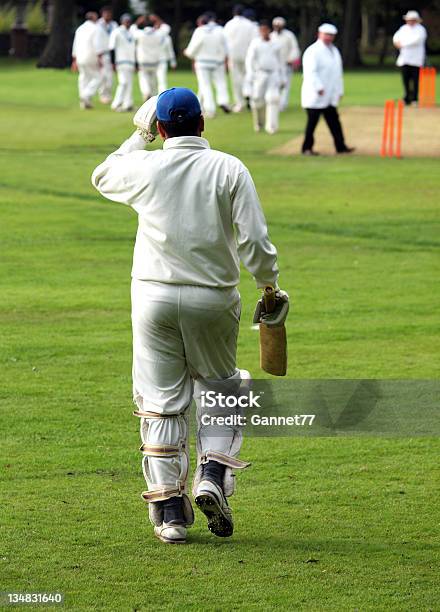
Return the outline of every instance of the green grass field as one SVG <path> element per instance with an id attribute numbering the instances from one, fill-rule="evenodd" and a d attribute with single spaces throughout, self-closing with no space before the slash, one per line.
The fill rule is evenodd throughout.
<path id="1" fill-rule="evenodd" d="M 140 470 L 138 423 L 131 415 L 131 342 L 129 296 L 131 259 L 137 218 L 128 208 L 102 200 L 90 185 L 91 170 L 132 132 L 131 116 L 116 114 L 101 106 L 86 114 L 77 108 L 75 75 L 2 63 L 0 92 L 1 280 L 1 430 L 0 591 L 64 591 L 68 608 L 78 610 L 252 610 L 439 610 L 439 443 L 437 439 L 312 438 L 245 439 L 242 456 L 254 463 L 239 479 L 237 494 L 232 498 L 237 533 L 225 542 L 210 534 L 199 514 L 186 547 L 168 547 L 155 540 L 139 495 L 145 486 Z M 279 249 L 280 283 L 294 299 L 289 325 L 289 378 L 434 378 L 438 377 L 439 231 L 438 221 L 439 165 L 438 159 L 311 158 L 267 156 L 267 151 L 301 133 L 305 119 L 298 105 L 299 77 L 292 91 L 293 108 L 283 115 L 277 136 L 254 135 L 249 115 L 221 116 L 207 124 L 206 136 L 213 147 L 238 155 L 252 172 L 264 206 L 272 239 Z M 345 104 L 381 105 L 386 97 L 400 96 L 400 78 L 395 72 L 347 74 Z M 252 279 L 244 272 L 240 288 L 244 306 L 239 345 L 239 364 L 258 378 L 258 337 L 249 327 L 257 294 Z M 195 86 L 193 75 L 177 72 L 171 84 Z M 355 133 L 346 139 L 355 145 Z"/>

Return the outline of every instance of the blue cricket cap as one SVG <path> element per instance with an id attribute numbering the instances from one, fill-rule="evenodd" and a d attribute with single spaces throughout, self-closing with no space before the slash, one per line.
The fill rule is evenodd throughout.
<path id="1" fill-rule="evenodd" d="M 157 101 L 156 114 L 158 120 L 166 122 L 176 122 L 181 123 L 188 119 L 196 118 L 201 115 L 201 109 L 199 101 L 194 92 L 187 88 L 182 88 L 172 88 L 165 91 L 160 94 Z"/>

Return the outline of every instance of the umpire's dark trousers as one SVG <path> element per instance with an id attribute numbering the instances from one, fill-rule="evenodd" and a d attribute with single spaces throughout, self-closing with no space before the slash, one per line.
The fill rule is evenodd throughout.
<path id="1" fill-rule="evenodd" d="M 336 107 L 332 106 L 329 106 L 325 108 L 307 108 L 306 110 L 308 119 L 307 122 L 304 141 L 302 147 L 302 151 L 312 150 L 314 143 L 314 132 L 321 114 L 323 114 L 333 138 L 335 146 L 337 152 L 342 152 L 347 149 L 338 113 Z"/>
<path id="2" fill-rule="evenodd" d="M 418 100 L 419 78 L 419 72 L 420 68 L 418 66 L 404 65 L 401 68 L 401 70 L 405 93 L 404 100 L 407 105 Z"/>

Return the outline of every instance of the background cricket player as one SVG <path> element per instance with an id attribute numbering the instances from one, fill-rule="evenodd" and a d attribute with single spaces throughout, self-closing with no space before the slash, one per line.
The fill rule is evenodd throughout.
<path id="1" fill-rule="evenodd" d="M 134 117 L 143 135 L 151 140 L 157 128 L 164 143 L 162 150 L 145 151 L 145 140 L 137 131 L 94 171 L 91 182 L 108 199 L 129 205 L 137 212 L 139 221 L 132 271 L 133 395 L 141 425 L 143 469 L 149 490 L 142 495 L 149 504 L 149 512 L 156 536 L 168 543 L 185 543 L 187 527 L 193 523 L 193 512 L 187 493 L 188 457 L 187 434 L 187 411 L 194 394 L 198 409 L 197 453 L 198 462 L 193 489 L 196 503 L 208 518 L 208 526 L 217 536 L 230 536 L 233 530 L 232 514 L 226 498 L 234 492 L 232 469 L 248 467 L 238 459 L 242 436 L 240 428 L 223 426 L 212 429 L 201 422 L 202 414 L 221 415 L 225 411 L 217 405 L 207 410 L 200 401 L 202 392 L 226 387 L 238 394 L 243 374 L 236 368 L 236 348 L 241 306 L 238 290 L 240 260 L 253 275 L 258 287 L 277 286 L 276 250 L 269 240 L 265 220 L 251 176 L 245 166 L 235 157 L 210 149 L 208 141 L 201 137 L 204 122 L 199 101 L 193 92 L 184 88 L 173 88 L 145 103 Z"/>
<path id="2" fill-rule="evenodd" d="M 143 99 L 146 101 L 152 96 L 158 94 L 157 72 L 159 64 L 163 55 L 163 48 L 165 44 L 165 35 L 158 29 L 148 25 L 147 16 L 140 16 L 130 30 L 134 37 L 136 45 L 136 60 L 138 67 L 138 71 L 139 85 Z"/>
<path id="3" fill-rule="evenodd" d="M 72 71 L 78 71 L 78 85 L 80 104 L 80 109 L 89 109 L 93 108 L 92 99 L 98 90 L 101 82 L 101 74 L 102 58 L 99 51 L 97 36 L 97 28 L 96 24 L 98 17 L 97 13 L 89 11 L 86 15 L 86 21 L 80 26 L 76 30 L 73 43 L 72 54 Z"/>
<path id="4" fill-rule="evenodd" d="M 245 107 L 245 101 L 244 90 L 246 70 L 245 65 L 246 55 L 251 41 L 259 35 L 258 26 L 253 22 L 243 16 L 244 7 L 241 5 L 236 5 L 233 10 L 233 18 L 226 23 L 224 27 L 224 33 L 226 38 L 228 51 L 228 66 L 231 78 L 234 101 L 233 112 L 241 112 Z"/>
<path id="5" fill-rule="evenodd" d="M 157 69 L 158 92 L 161 93 L 167 89 L 168 66 L 170 65 L 173 70 L 177 67 L 177 63 L 171 35 L 171 26 L 163 21 L 160 16 L 153 14 L 148 17 L 154 28 L 160 31 L 164 37 L 164 44 L 162 48 L 162 54 Z"/>
<path id="6" fill-rule="evenodd" d="M 251 104 L 255 131 L 260 132 L 264 126 L 267 133 L 273 134 L 278 130 L 279 120 L 280 91 L 284 83 L 284 71 L 281 59 L 281 49 L 279 43 L 270 38 L 271 29 L 268 22 L 262 21 L 260 25 L 260 35 L 250 43 L 246 59 L 246 71 L 249 79 L 252 84 Z"/>
<path id="7" fill-rule="evenodd" d="M 123 14 L 120 21 L 121 25 L 111 33 L 109 46 L 112 52 L 114 52 L 115 64 L 118 77 L 118 86 L 111 106 L 112 110 L 120 112 L 129 111 L 133 109 L 133 77 L 135 69 L 135 41 L 133 35 L 130 30 L 131 22 L 131 16 L 128 14 Z"/>
<path id="8" fill-rule="evenodd" d="M 279 43 L 281 47 L 281 59 L 284 69 L 284 77 L 285 85 L 282 89 L 281 94 L 280 107 L 280 111 L 286 110 L 288 106 L 292 77 L 294 70 L 300 66 L 300 51 L 297 39 L 294 33 L 286 28 L 286 20 L 282 17 L 275 17 L 272 22 L 273 30 L 271 33 L 271 38 Z"/>
<path id="9" fill-rule="evenodd" d="M 103 104 L 110 104 L 112 98 L 113 76 L 113 67 L 111 59 L 110 44 L 110 37 L 112 33 L 118 26 L 117 22 L 113 20 L 113 13 L 110 6 L 104 6 L 100 12 L 101 17 L 97 23 L 97 44 L 102 53 L 101 79 L 101 83 L 99 88 L 100 100 Z"/>
<path id="10" fill-rule="evenodd" d="M 213 118 L 216 112 L 216 104 L 213 90 L 215 86 L 217 102 L 224 112 L 230 112 L 229 105 L 229 96 L 226 77 L 225 65 L 227 58 L 227 46 L 223 28 L 205 14 L 198 18 L 198 26 L 194 32 L 188 45 L 183 53 L 194 61 L 194 67 L 198 82 L 201 104 L 206 117 Z"/>

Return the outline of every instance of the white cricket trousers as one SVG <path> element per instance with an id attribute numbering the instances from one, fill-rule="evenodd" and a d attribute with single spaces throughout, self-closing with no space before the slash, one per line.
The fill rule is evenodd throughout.
<path id="1" fill-rule="evenodd" d="M 216 92 L 217 104 L 221 106 L 225 106 L 229 105 L 229 96 L 227 84 L 225 67 L 224 62 L 219 63 L 216 65 L 195 61 L 195 72 L 197 77 L 199 89 L 199 95 L 203 111 L 209 116 L 214 116 L 216 111 L 216 104 L 214 96 L 213 87 L 215 87 Z"/>
<path id="2" fill-rule="evenodd" d="M 218 405 L 204 410 L 200 400 L 203 391 L 216 390 L 223 385 L 230 392 L 238 392 L 241 383 L 240 372 L 236 367 L 236 353 L 241 305 L 237 288 L 213 288 L 198 286 L 167 284 L 133 279 L 131 288 L 133 344 L 133 396 L 137 409 L 134 414 L 140 417 L 143 460 L 141 465 L 149 490 L 142 495 L 150 503 L 185 493 L 188 471 L 187 412 L 194 395 L 197 406 L 197 442 L 198 464 L 205 463 L 214 452 L 216 459 L 231 467 L 246 467 L 233 465 L 241 445 L 242 435 L 240 428 L 233 426 L 213 426 L 202 423 L 202 415 L 208 411 L 211 415 L 223 414 Z"/>
<path id="3" fill-rule="evenodd" d="M 278 130 L 279 122 L 280 88 L 280 82 L 278 74 L 273 72 L 258 70 L 254 77 L 252 89 L 251 103 L 253 112 L 254 122 L 254 126 L 257 131 L 263 127 L 263 120 L 265 123 L 265 128 L 268 133 L 273 133 Z"/>
<path id="4" fill-rule="evenodd" d="M 99 88 L 99 93 L 102 98 L 110 101 L 112 96 L 113 78 L 113 66 L 111 61 L 111 57 L 109 53 L 105 53 L 102 57 L 101 78 L 101 84 Z"/>
<path id="5" fill-rule="evenodd" d="M 285 70 L 285 87 L 281 90 L 280 101 L 280 111 L 285 111 L 288 107 L 290 94 L 293 71 L 292 67 L 288 63 Z"/>
<path id="6" fill-rule="evenodd" d="M 233 91 L 234 103 L 239 107 L 243 107 L 245 103 L 243 91 L 245 80 L 246 73 L 245 62 L 244 60 L 240 60 L 230 59 L 228 64 L 231 77 L 232 87 Z"/>
<path id="7" fill-rule="evenodd" d="M 138 73 L 139 85 L 144 102 L 153 96 L 157 95 L 158 91 L 157 72 L 158 64 L 152 64 L 146 65 L 140 64 Z"/>
<path id="8" fill-rule="evenodd" d="M 157 76 L 158 89 L 158 93 L 161 93 L 167 89 L 168 89 L 167 79 L 168 73 L 168 60 L 161 60 L 157 66 L 156 72 Z"/>
<path id="9" fill-rule="evenodd" d="M 116 109 L 120 107 L 124 110 L 130 109 L 133 105 L 133 83 L 134 65 L 128 64 L 121 64 L 117 66 L 118 84 L 112 104 L 112 109 Z"/>
<path id="10" fill-rule="evenodd" d="M 98 64 L 82 64 L 78 64 L 78 87 L 80 100 L 90 102 L 93 97 L 96 93 L 101 83 L 101 73 Z"/>

